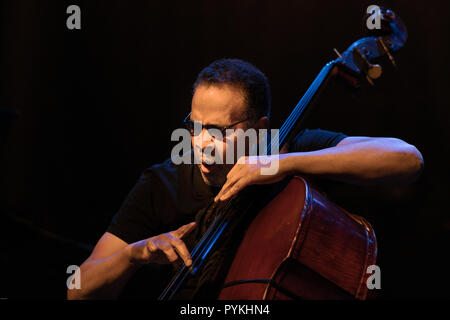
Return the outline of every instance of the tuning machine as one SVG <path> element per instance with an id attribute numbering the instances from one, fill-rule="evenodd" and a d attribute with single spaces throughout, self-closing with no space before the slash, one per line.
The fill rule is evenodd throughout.
<path id="1" fill-rule="evenodd" d="M 359 56 L 364 63 L 365 65 L 366 80 L 372 85 L 374 85 L 373 81 L 372 80 L 380 77 L 382 73 L 382 67 L 379 65 L 370 63 L 370 62 L 364 54 L 358 47 L 354 47 L 353 51 Z"/>
<path id="2" fill-rule="evenodd" d="M 393 57 L 390 52 L 390 51 L 386 45 L 382 37 L 380 36 L 381 37 L 377 37 L 377 41 L 379 45 L 387 55 L 388 56 L 390 61 L 394 67 L 397 67 L 396 63 Z"/>

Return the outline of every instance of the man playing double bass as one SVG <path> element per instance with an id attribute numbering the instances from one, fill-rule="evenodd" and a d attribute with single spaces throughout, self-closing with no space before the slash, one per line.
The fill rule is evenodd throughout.
<path id="1" fill-rule="evenodd" d="M 230 164 L 212 164 L 204 159 L 198 164 L 175 164 L 169 159 L 145 170 L 112 220 L 110 225 L 80 269 L 82 289 L 68 289 L 68 299 L 117 298 L 129 280 L 140 269 L 147 265 L 192 265 L 190 253 L 184 239 L 197 230 L 203 230 L 207 220 L 198 218 L 209 203 L 225 201 L 235 196 L 246 187 L 252 185 L 272 184 L 292 175 L 303 175 L 330 179 L 360 185 L 375 185 L 409 183 L 417 178 L 423 167 L 423 157 L 415 147 L 397 138 L 359 137 L 319 129 L 311 130 L 305 129 L 279 155 L 278 170 L 272 175 L 262 174 L 260 169 L 268 162 L 259 155 L 261 161 L 251 162 L 248 157 Z M 200 72 L 194 85 L 190 116 L 185 121 L 190 131 L 194 122 L 201 122 L 203 134 L 207 134 L 208 129 L 214 128 L 223 132 L 227 129 L 269 129 L 270 99 L 269 84 L 264 74 L 250 63 L 236 59 L 223 59 L 214 62 Z M 229 139 L 219 140 L 210 135 L 210 139 L 204 139 L 200 146 L 196 145 L 192 136 L 193 148 L 203 150 L 212 146 L 217 149 L 225 150 Z M 188 298 L 214 298 L 218 293 L 213 290 L 197 290 Z"/>

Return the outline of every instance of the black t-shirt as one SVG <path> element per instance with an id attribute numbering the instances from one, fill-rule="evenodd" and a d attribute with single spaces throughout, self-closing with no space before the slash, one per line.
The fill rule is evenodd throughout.
<path id="1" fill-rule="evenodd" d="M 162 163 L 152 166 L 144 171 L 116 214 L 107 230 L 127 243 L 131 243 L 177 229 L 182 225 L 199 219 L 198 214 L 212 202 L 219 189 L 210 187 L 203 182 L 198 166 L 188 164 L 174 165 L 169 159 Z M 347 136 L 345 134 L 318 129 L 311 130 L 305 129 L 298 134 L 289 147 L 289 152 L 305 152 L 323 149 L 335 146 Z M 198 227 L 194 238 L 198 238 L 206 228 Z"/>

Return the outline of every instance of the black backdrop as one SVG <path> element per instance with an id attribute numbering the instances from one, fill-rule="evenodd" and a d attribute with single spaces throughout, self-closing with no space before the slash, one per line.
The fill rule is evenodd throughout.
<path id="1" fill-rule="evenodd" d="M 1 297 L 65 298 L 66 266 L 82 263 L 144 168 L 169 157 L 171 148 L 170 135 L 189 111 L 191 86 L 199 70 L 217 58 L 236 57 L 253 62 L 269 77 L 272 90 L 272 125 L 278 128 L 324 64 L 335 58 L 332 48 L 342 51 L 363 35 L 362 15 L 371 1 L 141 1 L 10 1 L 1 3 L 1 86 L 0 103 L 2 132 L 9 128 L 6 141 L 2 140 L 0 206 L 2 220 L 1 265 L 8 270 L 1 286 Z M 418 147 L 425 159 L 425 172 L 416 183 L 405 187 L 364 188 L 337 184 L 331 187 L 330 196 L 349 211 L 367 217 L 374 225 L 378 239 L 382 289 L 378 297 L 387 299 L 448 297 L 447 256 L 450 231 L 450 219 L 444 202 L 449 191 L 447 162 L 449 133 L 448 76 L 449 2 L 431 1 L 377 1 L 399 13 L 408 27 L 409 37 L 407 44 L 396 56 L 400 68 L 396 72 L 386 63 L 382 77 L 373 88 L 364 88 L 354 94 L 338 84 L 329 85 L 307 123 L 308 127 L 340 131 L 350 135 L 398 137 Z M 81 6 L 81 30 L 68 30 L 66 9 L 71 3 Z"/>

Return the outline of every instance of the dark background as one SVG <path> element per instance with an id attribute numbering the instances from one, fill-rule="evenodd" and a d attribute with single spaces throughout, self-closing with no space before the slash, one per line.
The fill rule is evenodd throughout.
<path id="1" fill-rule="evenodd" d="M 371 1 L 141 1 L 2 1 L 0 8 L 1 31 L 0 90 L 1 129 L 0 188 L 2 281 L 0 285 L 0 298 L 65 298 L 66 268 L 73 264 L 80 265 L 107 227 L 111 219 L 144 168 L 170 157 L 172 131 L 180 126 L 190 107 L 191 86 L 198 72 L 215 59 L 234 56 L 252 62 L 268 76 L 272 90 L 272 125 L 278 128 L 325 63 L 335 58 L 332 48 L 343 51 L 354 41 L 364 36 L 362 17 Z M 400 69 L 396 71 L 386 62 L 383 77 L 376 81 L 376 87 L 363 88 L 355 94 L 339 84 L 331 84 L 324 93 L 307 123 L 307 127 L 340 131 L 349 135 L 397 137 L 415 145 L 422 153 L 425 160 L 425 172 L 413 185 L 364 188 L 338 184 L 330 185 L 330 197 L 349 211 L 366 217 L 374 226 L 378 240 L 382 290 L 379 299 L 418 298 L 448 298 L 448 252 L 450 220 L 445 202 L 450 191 L 447 181 L 449 173 L 446 157 L 449 153 L 449 104 L 447 99 L 449 87 L 449 1 L 376 1 L 401 15 L 409 31 L 408 43 L 395 55 Z M 66 9 L 71 3 L 81 6 L 81 30 L 68 30 Z"/>

